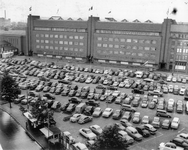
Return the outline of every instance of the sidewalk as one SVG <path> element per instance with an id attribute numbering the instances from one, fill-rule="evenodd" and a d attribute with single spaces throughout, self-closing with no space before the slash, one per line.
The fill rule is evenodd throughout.
<path id="1" fill-rule="evenodd" d="M 1 105 L 0 104 L 0 109 L 8 113 L 18 124 L 19 125 L 24 129 L 26 133 L 32 140 L 36 141 L 36 142 L 41 148 L 42 149 L 47 149 L 47 142 L 42 134 L 39 133 L 41 132 L 34 132 L 30 130 L 32 129 L 28 128 L 26 130 L 26 124 L 27 120 L 26 119 L 23 115 L 21 111 L 19 109 L 20 106 L 18 105 L 14 105 L 16 104 L 12 103 L 12 108 L 9 107 L 9 103 Z"/>

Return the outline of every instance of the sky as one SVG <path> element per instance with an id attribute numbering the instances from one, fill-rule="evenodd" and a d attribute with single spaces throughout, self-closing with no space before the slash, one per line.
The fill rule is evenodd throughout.
<path id="1" fill-rule="evenodd" d="M 70 17 L 76 20 L 81 17 L 83 20 L 87 20 L 89 16 L 93 16 L 100 17 L 100 20 L 105 20 L 104 17 L 111 17 L 119 21 L 126 19 L 131 22 L 136 19 L 141 20 L 139 21 L 144 22 L 149 19 L 155 23 L 162 23 L 165 18 L 170 18 L 174 19 L 178 22 L 188 22 L 188 0 L 0 0 L 0 17 L 5 17 L 4 13 L 6 9 L 6 18 L 10 18 L 12 22 L 13 21 L 26 21 L 29 14 L 38 15 L 42 18 L 49 18 L 52 16 L 61 16 L 64 20 Z M 175 15 L 171 13 L 174 7 L 177 9 L 177 13 Z M 32 10 L 30 12 L 29 9 L 31 6 Z M 94 8 L 89 11 L 92 6 Z"/>

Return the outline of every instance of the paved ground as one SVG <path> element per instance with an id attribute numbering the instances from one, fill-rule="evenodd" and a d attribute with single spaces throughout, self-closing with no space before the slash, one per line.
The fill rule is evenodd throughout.
<path id="1" fill-rule="evenodd" d="M 188 117 L 185 113 L 183 114 L 178 114 L 174 111 L 172 114 L 173 117 L 176 116 L 180 118 L 181 122 L 180 128 L 177 130 L 167 130 L 159 129 L 156 135 L 154 136 L 150 136 L 149 138 L 145 138 L 142 142 L 137 142 L 128 149 L 132 150 L 148 150 L 157 149 L 158 146 L 160 142 L 166 142 L 170 140 L 178 134 L 178 133 L 183 132 L 188 132 L 188 125 L 187 127 L 188 121 Z M 102 128 L 109 124 L 113 124 L 114 122 L 118 122 L 120 121 L 115 121 L 111 118 L 106 119 L 101 117 L 99 118 L 94 118 L 92 122 L 82 125 L 80 125 L 76 123 L 64 122 L 63 119 L 68 114 L 59 113 L 55 113 L 54 115 L 55 119 L 57 122 L 57 127 L 58 127 L 63 131 L 70 131 L 73 136 L 76 140 L 81 142 L 85 142 L 85 139 L 81 136 L 79 135 L 78 130 L 81 128 L 85 127 L 89 127 L 90 125 L 97 124 L 101 126 Z M 141 117 L 142 117 L 149 114 L 151 121 L 155 115 L 155 110 L 151 110 L 147 108 L 145 109 L 138 107 L 137 110 L 141 112 Z M 24 125 L 25 121 L 24 117 L 21 115 L 19 109 L 18 111 L 18 106 L 13 106 L 14 108 L 10 111 L 13 111 L 13 114 L 17 116 L 17 117 L 20 123 Z M 107 107 L 111 107 L 115 110 L 120 108 L 120 106 L 113 103 L 114 104 L 108 104 L 108 105 L 104 102 L 100 102 L 100 106 L 103 110 Z M 171 94 L 166 94 L 164 95 L 165 99 L 174 98 L 175 100 L 182 99 L 184 97 Z M 62 105 L 66 103 L 69 98 L 70 97 L 57 96 L 56 99 L 60 101 Z M 90 64 L 75 64 L 78 65 L 83 66 L 96 67 L 96 68 L 100 67 L 104 68 L 104 66 L 93 66 Z M 132 90 L 123 88 L 119 90 L 128 94 Z M 83 86 L 87 84 L 78 83 L 74 83 L 79 86 Z M 90 87 L 93 88 L 97 85 L 91 84 Z M 48 59 L 47 62 L 52 61 L 54 61 L 54 59 Z M 47 61 L 44 59 L 34 58 L 43 61 Z M 179 83 L 174 83 L 180 86 L 182 85 Z M 4 105 L 5 108 L 8 109 L 6 105 Z M 62 62 L 65 63 L 72 63 L 70 62 Z M 23 58 L 18 57 L 16 58 L 21 59 Z M 171 84 L 175 84 L 173 83 L 168 83 Z M 25 91 L 22 92 L 25 93 Z M 59 63 L 61 62 L 56 62 Z M 106 68 L 109 66 L 105 67 Z M 85 101 L 87 100 L 82 100 Z M 164 119 L 163 117 L 162 120 Z"/>

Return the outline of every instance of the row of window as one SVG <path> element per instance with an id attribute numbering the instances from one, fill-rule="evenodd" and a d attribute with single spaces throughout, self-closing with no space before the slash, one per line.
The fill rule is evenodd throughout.
<path id="1" fill-rule="evenodd" d="M 181 41 L 177 41 L 177 46 L 179 46 L 188 47 L 188 41 L 186 40 L 187 41 L 183 40 L 179 40 Z M 176 42 L 176 41 L 173 40 L 171 45 L 174 46 Z"/>
<path id="2" fill-rule="evenodd" d="M 58 56 L 62 55 L 67 56 L 77 56 L 77 57 L 85 55 L 83 53 L 71 51 L 51 51 L 41 50 L 39 49 L 35 51 L 39 54 L 44 54 L 44 53 L 48 55 L 54 55 Z"/>
<path id="3" fill-rule="evenodd" d="M 71 35 L 65 35 L 51 34 L 36 34 L 36 37 L 47 38 L 58 38 L 71 39 L 76 39 L 83 40 L 84 38 L 84 36 L 80 36 L 76 35 L 75 36 Z"/>
<path id="4" fill-rule="evenodd" d="M 187 55 L 176 55 L 176 60 L 180 60 L 187 61 L 187 57 L 188 57 Z"/>
<path id="5" fill-rule="evenodd" d="M 96 33 L 109 34 L 115 34 L 128 35 L 126 34 L 131 35 L 144 35 L 155 36 L 159 36 L 159 33 L 153 32 L 137 32 L 127 31 L 113 30 L 96 30 Z"/>
<path id="6" fill-rule="evenodd" d="M 185 49 L 177 48 L 177 53 L 188 53 L 188 49 Z"/>
<path id="7" fill-rule="evenodd" d="M 126 45 L 122 45 L 114 44 L 116 45 L 110 44 L 103 44 L 99 43 L 98 42 L 97 47 L 110 48 L 115 48 L 120 49 L 118 48 L 122 49 L 126 49 L 139 50 L 148 50 L 155 51 L 158 49 L 155 47 L 150 47 L 136 46 Z"/>
<path id="8" fill-rule="evenodd" d="M 187 38 L 188 40 L 188 34 L 184 34 L 176 33 L 171 33 L 171 37 L 174 38 Z"/>
<path id="9" fill-rule="evenodd" d="M 50 46 L 46 45 L 47 46 L 41 45 L 36 45 L 36 49 L 44 49 L 57 50 L 61 50 L 70 51 L 74 51 L 79 52 L 77 51 L 82 52 L 84 51 L 84 49 L 80 48 L 66 47 L 59 47 L 55 46 L 54 48 L 54 46 Z"/>
<path id="10" fill-rule="evenodd" d="M 136 56 L 141 57 L 145 57 L 156 58 L 156 55 L 155 54 L 143 53 L 128 52 L 120 51 L 113 51 L 101 50 L 97 50 L 98 55 L 99 54 L 112 55 L 124 55 L 136 57 Z"/>
<path id="11" fill-rule="evenodd" d="M 77 45 L 84 46 L 84 44 L 85 43 L 81 42 L 73 41 L 75 42 L 71 41 L 58 41 L 54 40 L 56 41 L 52 40 L 38 40 L 37 38 L 36 43 L 44 43 L 48 44 L 48 43 L 52 44 L 56 44 L 69 45 Z"/>
<path id="12" fill-rule="evenodd" d="M 135 43 L 140 43 L 151 44 L 155 44 L 158 42 L 156 40 L 142 39 L 132 39 L 118 38 L 117 37 L 115 38 L 109 37 L 111 38 L 105 37 L 97 37 L 97 40 L 100 41 L 107 41 L 114 42 L 112 41 L 119 42 L 123 42 L 132 43 L 130 42 Z"/>

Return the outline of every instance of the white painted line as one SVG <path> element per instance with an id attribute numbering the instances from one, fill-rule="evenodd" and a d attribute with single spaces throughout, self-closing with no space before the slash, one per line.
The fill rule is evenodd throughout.
<path id="1" fill-rule="evenodd" d="M 35 141 L 35 144 L 40 148 L 42 147 Z"/>
<path id="2" fill-rule="evenodd" d="M 178 132 L 178 133 L 182 132 L 185 128 L 184 128 L 179 131 Z"/>

